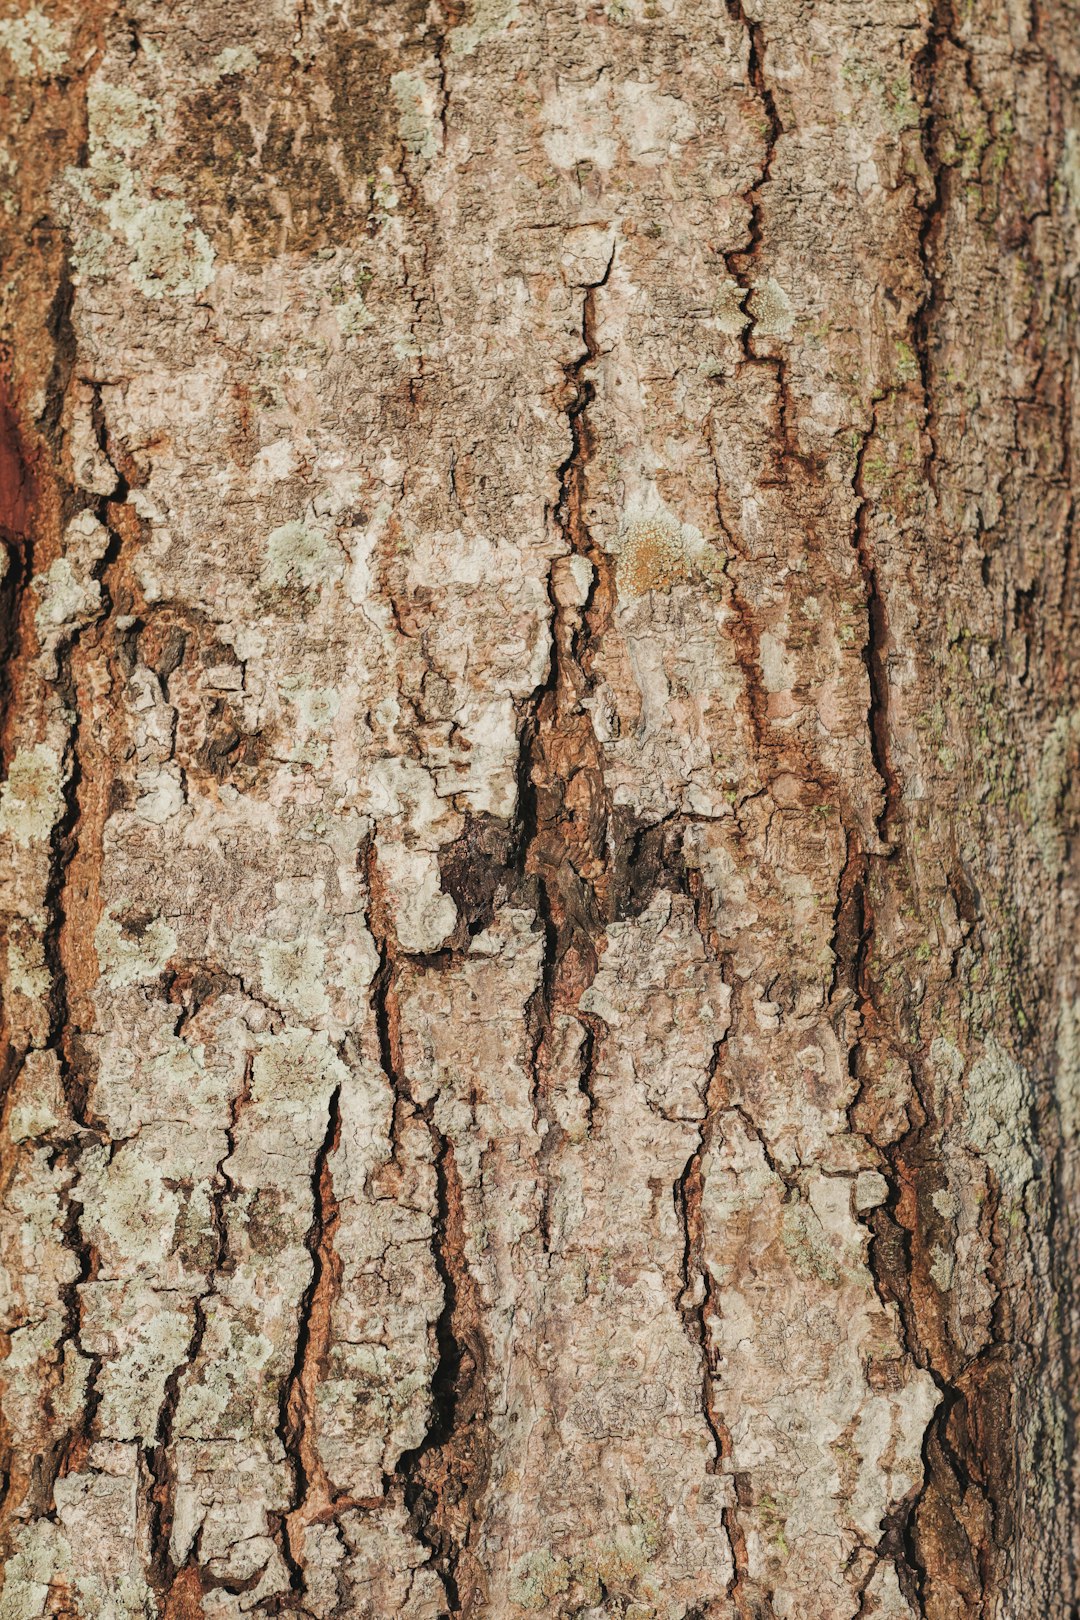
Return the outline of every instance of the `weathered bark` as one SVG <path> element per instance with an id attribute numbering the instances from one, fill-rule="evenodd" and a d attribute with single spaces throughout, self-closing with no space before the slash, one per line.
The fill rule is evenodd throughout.
<path id="1" fill-rule="evenodd" d="M 1076 1124 L 1080 1099 L 1076 857 L 1080 696 L 1074 497 L 1080 38 L 1067 0 L 816 0 L 383 0 L 56 4 L 0 18 L 6 384 L 0 474 L 4 545 L 3 916 L 4 1620 L 48 1616 L 560 1616 L 1075 1620 Z"/>

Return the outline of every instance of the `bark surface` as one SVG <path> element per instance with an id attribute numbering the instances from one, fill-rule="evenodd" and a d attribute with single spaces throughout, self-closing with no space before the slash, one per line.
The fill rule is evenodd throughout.
<path id="1" fill-rule="evenodd" d="M 1080 1084 L 1076 856 L 1080 716 L 1075 499 L 1080 26 L 1069 0 L 230 0 L 50 2 L 1 15 L 3 714 L 1 807 L 3 1620 L 608 1616 L 660 1620 L 1075 1620 L 1076 1201 Z"/>

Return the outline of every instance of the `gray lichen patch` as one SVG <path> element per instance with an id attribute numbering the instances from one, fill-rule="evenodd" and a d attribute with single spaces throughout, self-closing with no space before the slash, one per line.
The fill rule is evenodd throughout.
<path id="1" fill-rule="evenodd" d="M 21 848 L 47 842 L 64 811 L 63 786 L 66 776 L 60 757 L 54 749 L 44 743 L 18 749 L 11 762 L 6 781 L 0 787 L 0 834 L 6 833 Z"/>
<path id="2" fill-rule="evenodd" d="M 789 338 L 792 334 L 794 323 L 794 310 L 789 296 L 773 277 L 768 277 L 755 285 L 748 300 L 747 307 L 754 323 L 753 331 L 755 336 Z"/>
<path id="3" fill-rule="evenodd" d="M 7 54 L 17 75 L 22 78 L 49 78 L 59 74 L 68 61 L 67 42 L 54 20 L 38 7 L 29 7 L 19 15 L 0 18 L 0 49 Z"/>
<path id="4" fill-rule="evenodd" d="M 391 93 L 398 110 L 397 130 L 406 150 L 415 156 L 430 160 L 438 152 L 440 144 L 436 119 L 434 94 L 424 79 L 414 72 L 400 71 L 391 76 L 390 85 Z"/>
<path id="5" fill-rule="evenodd" d="M 279 589 L 295 588 L 310 589 L 339 579 L 344 571 L 344 561 L 340 548 L 331 542 L 325 529 L 316 523 L 297 519 L 278 526 L 268 536 L 266 542 L 266 559 L 261 576 L 264 585 Z"/>
<path id="6" fill-rule="evenodd" d="M 728 276 L 719 286 L 713 300 L 712 317 L 718 329 L 726 335 L 737 336 L 750 324 L 751 318 L 744 308 L 747 291 L 732 278 Z"/>
<path id="7" fill-rule="evenodd" d="M 73 261 L 81 273 L 94 280 L 108 274 L 110 242 L 123 244 L 121 255 L 134 283 L 147 299 L 167 295 L 181 297 L 199 293 L 209 285 L 213 274 L 214 252 L 204 233 L 195 224 L 192 212 L 181 198 L 148 198 L 137 189 L 138 176 L 134 171 L 122 175 L 115 183 L 107 182 L 102 191 L 75 175 L 72 181 L 84 201 L 99 210 L 109 228 L 109 234 L 98 229 L 80 233 Z"/>
<path id="8" fill-rule="evenodd" d="M 130 88 L 97 79 L 88 90 L 89 134 L 86 166 L 67 173 L 75 241 L 73 262 L 80 273 L 92 279 L 106 276 L 115 257 L 124 263 L 133 282 L 148 299 L 189 296 L 204 291 L 213 276 L 214 250 L 170 176 L 151 185 L 129 159 L 129 154 L 148 146 L 156 132 L 159 114 L 154 104 Z"/>
<path id="9" fill-rule="evenodd" d="M 292 940 L 269 940 L 259 947 L 258 954 L 261 965 L 263 987 L 270 998 L 292 1009 L 305 1019 L 319 1018 L 328 1011 L 329 1004 L 324 984 L 326 972 L 326 952 L 324 942 L 314 937 Z"/>
<path id="10" fill-rule="evenodd" d="M 80 576 L 67 556 L 55 558 L 46 573 L 35 577 L 32 583 L 40 604 L 35 615 L 35 625 L 42 640 L 58 631 L 87 622 L 95 617 L 101 606 L 101 588 L 96 579 Z"/>
<path id="11" fill-rule="evenodd" d="M 1065 846 L 1066 830 L 1065 808 L 1068 795 L 1077 791 L 1074 785 L 1080 777 L 1080 707 L 1056 716 L 1043 742 L 1032 792 L 1034 838 L 1045 865 L 1052 870 L 1061 858 Z"/>
<path id="12" fill-rule="evenodd" d="M 9 937 L 7 944 L 8 970 L 12 989 L 34 1000 L 40 1000 L 47 995 L 52 983 L 52 976 L 46 960 L 44 944 L 39 923 L 37 932 L 30 925 L 21 931 L 21 937 Z"/>
<path id="13" fill-rule="evenodd" d="M 100 970 L 104 980 L 115 988 L 147 982 L 157 977 L 177 948 L 177 936 L 171 926 L 161 917 L 106 912 L 101 918 L 95 931 L 94 940 Z"/>
<path id="14" fill-rule="evenodd" d="M 1030 1130 L 1032 1087 L 1029 1075 L 995 1038 L 986 1041 L 982 1055 L 970 1066 L 964 1083 L 965 1113 L 970 1140 L 994 1171 L 1005 1197 L 1011 1201 L 1019 1199 L 1035 1171 Z"/>
<path id="15" fill-rule="evenodd" d="M 108 162 L 103 155 L 108 151 L 128 153 L 144 146 L 154 134 L 159 122 L 159 112 L 153 101 L 126 85 L 95 79 L 87 90 L 87 107 L 91 161 Z"/>
<path id="16" fill-rule="evenodd" d="M 519 0 L 470 0 L 465 20 L 451 29 L 447 37 L 451 51 L 458 55 L 471 55 L 488 39 L 507 30 L 519 15 Z"/>

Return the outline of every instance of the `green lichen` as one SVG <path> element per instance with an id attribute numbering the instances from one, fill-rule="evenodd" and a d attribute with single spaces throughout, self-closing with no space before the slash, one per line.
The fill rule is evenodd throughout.
<path id="1" fill-rule="evenodd" d="M 895 367 L 897 381 L 902 384 L 917 380 L 919 376 L 919 363 L 914 351 L 909 344 L 903 341 L 895 341 L 894 350 L 896 362 Z"/>
<path id="2" fill-rule="evenodd" d="M 5 1562 L 3 1590 L 0 1599 L 0 1620 L 39 1620 L 47 1611 L 50 1588 L 54 1581 L 58 1583 L 71 1571 L 71 1547 L 59 1527 L 49 1519 L 39 1519 L 18 1531 L 15 1537 L 15 1553 Z"/>
<path id="3" fill-rule="evenodd" d="M 889 77 L 882 65 L 872 62 L 861 62 L 849 56 L 843 64 L 841 75 L 847 83 L 869 90 L 878 102 L 883 122 L 894 133 L 919 127 L 921 120 L 921 108 L 914 94 L 910 76 L 906 71 Z"/>

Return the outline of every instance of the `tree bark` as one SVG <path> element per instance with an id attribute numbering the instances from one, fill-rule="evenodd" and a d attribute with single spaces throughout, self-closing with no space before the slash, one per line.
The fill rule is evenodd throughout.
<path id="1" fill-rule="evenodd" d="M 4 349 L 0 508 L 5 546 L 2 843 L 4 1500 L 0 1619 L 615 1616 L 628 1620 L 1076 1620 L 1077 1134 L 1080 1088 L 1076 854 L 1080 739 L 1075 486 L 1080 33 L 1069 0 L 553 0 L 52 1 L 1 17 Z"/>

